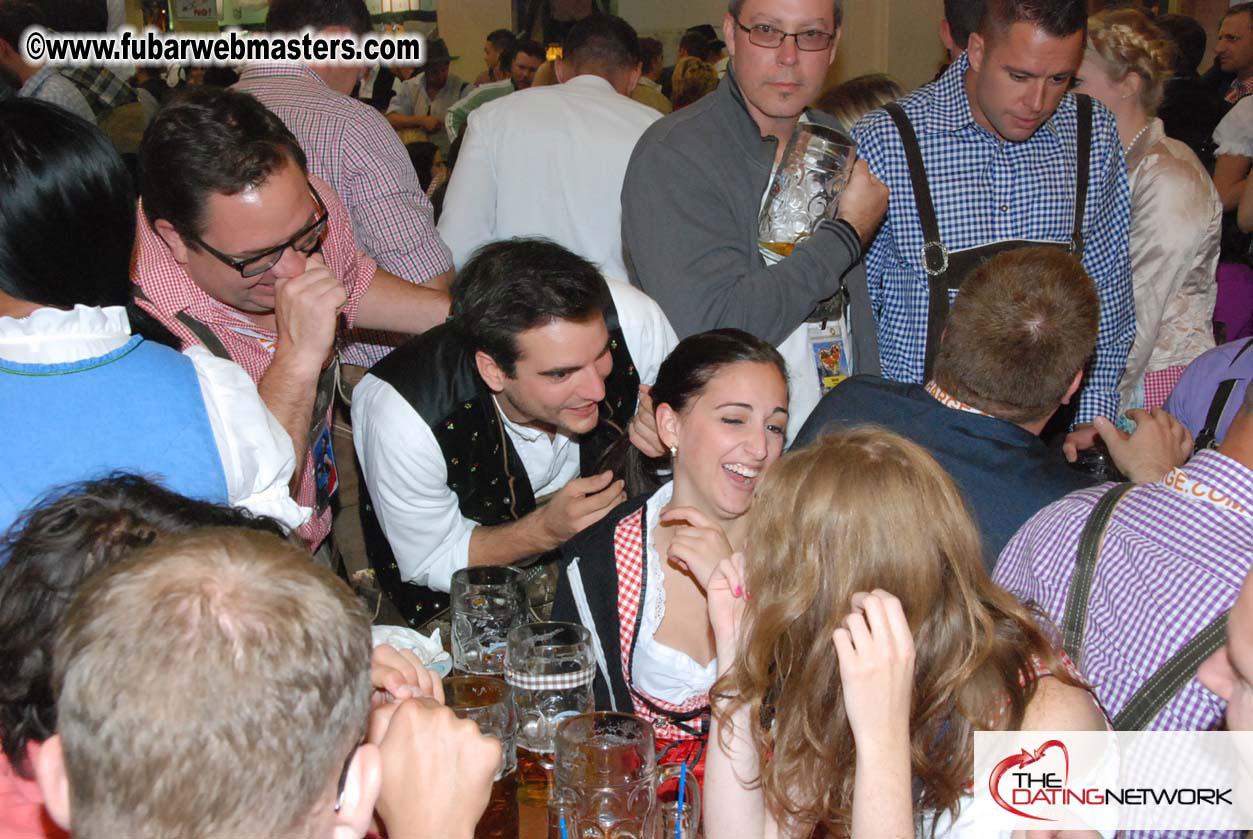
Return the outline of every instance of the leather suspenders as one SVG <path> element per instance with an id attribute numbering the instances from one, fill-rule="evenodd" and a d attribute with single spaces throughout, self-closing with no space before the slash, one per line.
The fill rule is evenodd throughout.
<path id="1" fill-rule="evenodd" d="M 928 283 L 929 295 L 924 371 L 924 381 L 929 380 L 949 310 L 949 291 L 958 289 L 966 276 L 985 260 L 1003 251 L 1045 243 L 1022 240 L 1005 240 L 959 251 L 951 251 L 943 242 L 917 135 L 903 108 L 896 102 L 883 106 L 893 120 L 901 137 L 924 240 L 922 255 Z M 1082 231 L 1089 178 L 1093 106 L 1089 96 L 1077 94 L 1077 156 L 1075 210 L 1069 251 L 1080 259 L 1083 251 Z M 1056 243 L 1048 243 L 1056 247 L 1065 247 Z"/>
<path id="2" fill-rule="evenodd" d="M 1224 611 L 1157 669 L 1140 687 L 1112 721 L 1114 730 L 1140 730 L 1152 722 L 1177 693 L 1196 673 L 1199 666 L 1225 642 L 1228 612 Z M 1106 528 L 1117 505 L 1134 485 L 1128 482 L 1115 485 L 1104 494 L 1092 511 L 1081 534 L 1075 568 L 1067 598 L 1062 627 L 1064 649 L 1080 669 L 1090 592 Z"/>
<path id="3" fill-rule="evenodd" d="M 1194 448 L 1194 452 L 1217 447 L 1216 433 L 1235 386 L 1239 383 L 1240 379 L 1233 378 L 1221 381 L 1210 404 L 1204 425 L 1196 437 Z M 1241 348 L 1232 359 L 1231 365 L 1253 345 L 1253 339 L 1249 339 Z"/>

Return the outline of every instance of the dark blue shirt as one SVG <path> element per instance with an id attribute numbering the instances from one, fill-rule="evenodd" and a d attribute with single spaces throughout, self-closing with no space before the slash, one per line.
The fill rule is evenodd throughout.
<path id="1" fill-rule="evenodd" d="M 983 539 L 985 565 L 990 572 L 1001 550 L 1022 524 L 1042 508 L 1072 491 L 1093 486 L 1094 480 L 1069 466 L 1060 451 L 1049 449 L 1037 436 L 1008 421 L 949 408 L 931 396 L 921 385 L 892 382 L 879 377 L 862 375 L 846 380 L 821 399 L 797 435 L 794 448 L 815 440 L 828 426 L 845 427 L 873 423 L 910 439 L 927 449 L 954 480 L 973 511 Z"/>

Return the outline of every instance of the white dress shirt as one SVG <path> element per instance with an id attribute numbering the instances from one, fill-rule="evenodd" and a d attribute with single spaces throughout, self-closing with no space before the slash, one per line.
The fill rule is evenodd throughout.
<path id="1" fill-rule="evenodd" d="M 469 92 L 472 86 L 454 74 L 449 74 L 444 85 L 433 99 L 427 91 L 424 72 L 402 82 L 398 78 L 394 88 L 396 93 L 389 104 L 387 114 L 396 113 L 406 116 L 434 116 L 440 120 L 440 127 L 433 131 L 426 132 L 427 139 L 447 154 L 452 141 L 443 126 L 444 118 L 449 108 Z"/>
<path id="2" fill-rule="evenodd" d="M 182 352 L 195 368 L 210 425 L 222 463 L 230 505 L 247 508 L 251 513 L 273 517 L 292 529 L 307 521 L 311 511 L 296 504 L 288 490 L 296 462 L 290 437 L 262 401 L 249 375 L 234 362 L 218 358 L 198 344 Z M 0 317 L 0 358 L 24 364 L 51 364 L 70 363 L 110 353 L 125 345 L 131 338 L 130 322 L 123 307 L 92 307 L 80 305 L 69 311 L 43 307 L 24 318 Z"/>
<path id="3" fill-rule="evenodd" d="M 609 281 L 627 282 L 621 239 L 621 191 L 628 161 L 641 134 L 662 115 L 656 110 L 618 93 L 604 77 L 582 74 L 562 84 L 521 90 L 475 109 L 468 118 L 466 135 L 447 191 L 438 228 L 459 271 L 476 249 L 489 242 L 519 236 L 544 236 L 596 264 Z"/>
<path id="4" fill-rule="evenodd" d="M 354 442 L 365 481 L 381 527 L 390 544 L 403 580 L 448 592 L 453 571 L 468 566 L 470 535 L 478 523 L 461 515 L 457 495 L 448 487 L 445 458 L 427 423 L 391 385 L 367 373 L 354 390 L 352 408 Z M 660 307 L 649 297 L 627 284 L 609 283 L 625 341 L 642 383 L 652 384 L 661 363 L 678 341 Z M 536 498 L 555 492 L 579 473 L 579 445 L 560 433 L 551 438 L 545 433 L 504 420 L 504 428 L 519 455 Z"/>

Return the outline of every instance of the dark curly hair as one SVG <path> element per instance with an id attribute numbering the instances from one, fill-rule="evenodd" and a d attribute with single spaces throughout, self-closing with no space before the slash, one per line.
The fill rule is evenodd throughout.
<path id="1" fill-rule="evenodd" d="M 82 582 L 96 569 L 113 564 L 162 536 L 184 533 L 206 527 L 241 527 L 269 532 L 286 538 L 284 526 L 270 518 L 254 516 L 244 510 L 188 499 L 134 474 L 118 473 L 54 490 L 20 516 L 0 541 L 0 615 L 0 744 L 11 766 L 24 778 L 32 778 L 26 758 L 27 743 L 47 739 L 56 729 L 56 699 L 52 685 L 52 647 L 60 620 Z"/>

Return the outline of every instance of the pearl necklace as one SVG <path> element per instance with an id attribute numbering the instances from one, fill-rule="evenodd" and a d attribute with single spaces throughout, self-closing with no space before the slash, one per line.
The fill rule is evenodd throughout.
<path id="1" fill-rule="evenodd" d="M 1151 120 L 1143 126 L 1126 146 L 1126 151 L 1130 151 L 1145 132 L 1151 126 Z"/>

